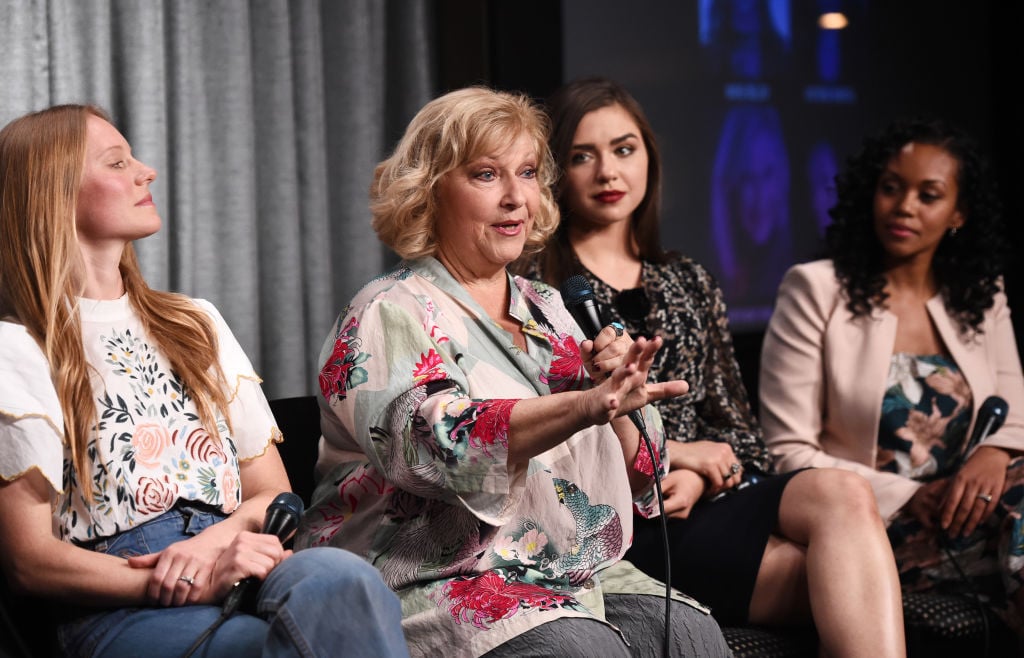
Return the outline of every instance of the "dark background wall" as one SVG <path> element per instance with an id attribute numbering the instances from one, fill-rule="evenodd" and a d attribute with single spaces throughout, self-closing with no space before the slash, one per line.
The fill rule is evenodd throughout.
<path id="1" fill-rule="evenodd" d="M 525 92 L 541 101 L 563 82 L 584 75 L 607 75 L 625 84 L 646 108 L 662 147 L 666 170 L 665 195 L 666 219 L 678 223 L 667 232 L 666 245 L 692 256 L 715 272 L 715 257 L 709 246 L 710 207 L 707 190 L 715 146 L 706 136 L 717 134 L 723 115 L 735 104 L 723 99 L 730 77 L 702 62 L 698 40 L 698 6 L 708 2 L 663 3 L 649 0 L 523 1 L 513 4 L 487 0 L 436 0 L 438 93 L 475 83 Z M 764 74 L 774 99 L 781 108 L 796 179 L 799 147 L 817 133 L 828 134 L 844 158 L 866 132 L 872 132 L 894 117 L 918 114 L 940 115 L 960 125 L 976 136 L 991 158 L 1007 214 L 1008 241 L 1016 254 L 1024 240 L 1018 218 L 1024 209 L 1016 190 L 1024 175 L 1024 130 L 1019 119 L 1024 113 L 1017 89 L 1024 52 L 1017 30 L 1024 20 L 1024 3 L 923 0 L 790 0 L 791 40 L 807 50 L 816 31 L 811 25 L 819 7 L 837 6 L 851 15 L 851 26 L 842 39 L 842 67 L 833 87 L 854 90 L 856 102 L 821 106 L 801 102 L 803 91 L 816 75 L 799 53 Z M 763 325 L 756 313 L 732 317 L 738 359 L 754 400 Z M 1024 308 L 1021 259 L 1014 259 L 1006 276 L 1011 308 Z M 798 246 L 791 257 L 794 262 L 811 258 L 814 251 L 807 227 L 795 222 Z M 726 300 L 730 307 L 747 305 L 747 300 L 731 298 L 726 287 Z M 802 212 L 795 191 L 790 200 L 794 218 Z M 1020 312 L 1015 319 L 1019 343 L 1024 325 Z"/>

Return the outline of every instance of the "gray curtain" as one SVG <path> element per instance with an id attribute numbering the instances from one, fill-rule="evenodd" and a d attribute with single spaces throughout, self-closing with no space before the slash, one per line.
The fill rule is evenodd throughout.
<path id="1" fill-rule="evenodd" d="M 0 125 L 28 111 L 63 102 L 93 103 L 106 108 L 133 147 L 136 156 L 159 171 L 152 193 L 165 223 L 161 232 L 136 244 L 149 285 L 208 299 L 218 306 L 262 377 L 268 398 L 302 395 L 315 391 L 319 349 L 335 318 L 357 289 L 393 262 L 370 228 L 366 194 L 375 164 L 385 156 L 411 116 L 433 93 L 429 0 L 0 0 Z"/>

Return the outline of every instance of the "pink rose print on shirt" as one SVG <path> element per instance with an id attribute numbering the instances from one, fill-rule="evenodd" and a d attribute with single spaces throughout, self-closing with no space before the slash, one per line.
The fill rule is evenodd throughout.
<path id="1" fill-rule="evenodd" d="M 430 382 L 443 380 L 447 378 L 447 374 L 443 366 L 443 361 L 439 354 L 432 348 L 427 354 L 421 354 L 421 359 L 415 366 L 413 373 L 414 380 L 417 385 L 422 385 Z"/>
<path id="2" fill-rule="evenodd" d="M 161 466 L 163 451 L 174 443 L 172 437 L 165 427 L 150 423 L 144 423 L 136 426 L 131 439 L 131 443 L 135 453 L 135 461 L 144 466 L 153 468 Z"/>
<path id="3" fill-rule="evenodd" d="M 359 366 L 371 356 L 360 351 L 362 341 L 356 335 L 359 326 L 355 318 L 351 318 L 338 336 L 331 355 L 322 368 L 319 377 L 319 385 L 324 398 L 329 401 L 344 400 L 348 390 L 367 381 L 368 375 L 366 370 Z"/>
<path id="4" fill-rule="evenodd" d="M 476 576 L 467 578 L 457 578 L 444 586 L 444 591 L 451 601 L 449 612 L 458 624 L 467 621 L 479 628 L 486 629 L 490 623 L 513 616 L 518 610 L 534 608 L 549 610 L 574 602 L 571 595 L 550 590 L 538 585 L 514 581 L 507 582 L 502 576 L 492 570 Z"/>
<path id="5" fill-rule="evenodd" d="M 139 487 L 135 493 L 136 509 L 143 514 L 151 514 L 166 511 L 172 507 L 177 497 L 177 488 L 166 475 L 159 479 L 144 477 L 140 478 L 138 483 Z"/>
<path id="6" fill-rule="evenodd" d="M 568 390 L 580 390 L 585 372 L 579 347 L 572 335 L 563 334 L 561 335 L 548 335 L 548 339 L 553 349 L 553 357 L 547 376 L 543 381 L 548 385 L 552 393 Z"/>

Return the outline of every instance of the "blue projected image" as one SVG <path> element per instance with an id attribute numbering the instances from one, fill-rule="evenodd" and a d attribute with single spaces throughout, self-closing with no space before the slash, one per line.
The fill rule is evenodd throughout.
<path id="1" fill-rule="evenodd" d="M 826 227 L 832 222 L 828 210 L 834 206 L 837 200 L 837 193 L 835 185 L 835 178 L 839 170 L 838 158 L 833 147 L 829 142 L 822 140 L 813 145 L 808 156 L 806 165 L 806 172 L 810 205 L 817 230 L 818 237 L 823 239 Z"/>
<path id="2" fill-rule="evenodd" d="M 712 168 L 711 191 L 711 207 L 712 237 L 719 281 L 727 300 L 738 311 L 745 307 L 757 307 L 773 297 L 784 272 L 794 261 L 789 202 L 790 188 L 790 172 L 789 157 L 778 112 L 773 106 L 748 104 L 735 106 L 726 114 Z M 745 322 L 767 318 L 745 317 Z"/>
<path id="3" fill-rule="evenodd" d="M 760 79 L 774 75 L 783 67 L 791 49 L 790 9 L 788 0 L 701 0 L 698 5 L 700 43 L 711 57 L 709 68 L 717 74 L 742 79 Z"/>

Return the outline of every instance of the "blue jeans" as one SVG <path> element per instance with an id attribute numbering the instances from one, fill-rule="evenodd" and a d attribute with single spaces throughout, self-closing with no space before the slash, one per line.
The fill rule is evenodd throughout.
<path id="1" fill-rule="evenodd" d="M 324 547 L 300 550 L 279 564 L 259 587 L 256 599 L 256 614 L 234 613 L 194 653 L 195 658 L 265 656 L 294 656 L 313 657 L 336 656 L 409 656 L 401 626 L 401 607 L 395 594 L 386 586 L 375 568 L 358 556 L 340 549 Z M 133 656 L 180 658 L 204 631 L 218 619 L 222 608 L 210 605 L 189 605 L 177 607 L 138 607 L 89 612 L 58 627 L 58 642 L 62 655 L 86 658 Z M 180 505 L 160 517 L 92 547 L 96 550 L 124 557 L 151 553 L 184 539 L 223 519 L 224 515 L 206 508 Z"/>

